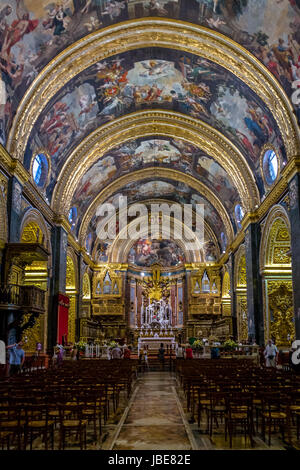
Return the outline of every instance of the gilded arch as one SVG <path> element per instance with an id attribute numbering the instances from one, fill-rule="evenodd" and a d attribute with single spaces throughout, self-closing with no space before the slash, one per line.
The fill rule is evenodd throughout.
<path id="1" fill-rule="evenodd" d="M 285 209 L 280 205 L 275 205 L 270 211 L 264 223 L 262 231 L 260 253 L 260 270 L 262 274 L 265 268 L 269 268 L 275 264 L 291 266 L 291 261 L 289 255 L 286 254 L 290 249 L 290 224 L 289 217 Z"/>
<path id="2" fill-rule="evenodd" d="M 24 215 L 23 219 L 22 219 L 20 231 L 21 235 L 21 239 L 25 236 L 27 242 L 38 242 L 44 245 L 46 249 L 50 251 L 51 249 L 50 233 L 45 221 L 41 213 L 36 209 L 29 209 Z M 48 262 L 51 266 L 51 256 L 48 256 Z M 37 226 L 40 231 L 37 234 L 36 230 Z M 26 234 L 24 232 L 26 231 L 26 227 L 28 227 L 28 230 Z"/>
<path id="3" fill-rule="evenodd" d="M 263 289 L 264 315 L 265 334 L 267 339 L 274 338 L 278 346 L 287 346 L 293 338 L 295 334 L 295 329 L 293 319 L 293 293 L 290 250 L 291 245 L 290 236 L 290 224 L 288 215 L 285 209 L 280 205 L 275 205 L 270 211 L 264 223 L 262 234 L 262 241 L 260 249 L 260 270 L 262 275 Z"/>

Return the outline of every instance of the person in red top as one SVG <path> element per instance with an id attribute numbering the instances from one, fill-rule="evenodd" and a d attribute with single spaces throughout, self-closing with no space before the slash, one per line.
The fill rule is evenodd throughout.
<path id="1" fill-rule="evenodd" d="M 123 358 L 126 359 L 130 359 L 131 357 L 131 346 L 127 346 L 129 347 L 126 347 L 123 354 Z"/>
<path id="2" fill-rule="evenodd" d="M 186 350 L 186 359 L 193 359 L 193 353 L 192 349 L 190 345 L 187 345 Z"/>

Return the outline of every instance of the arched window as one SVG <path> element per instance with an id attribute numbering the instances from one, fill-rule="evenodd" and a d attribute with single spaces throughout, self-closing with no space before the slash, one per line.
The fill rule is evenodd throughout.
<path id="1" fill-rule="evenodd" d="M 38 153 L 34 158 L 32 166 L 32 173 L 33 179 L 37 186 L 41 188 L 43 188 L 44 187 L 47 180 L 49 169 L 49 167 L 48 160 L 45 154 L 41 153 Z"/>
<path id="2" fill-rule="evenodd" d="M 241 228 L 241 222 L 244 216 L 244 211 L 241 205 L 239 204 L 238 203 L 235 207 L 235 216 L 238 227 L 239 228 Z"/>
<path id="3" fill-rule="evenodd" d="M 278 175 L 279 167 L 279 160 L 274 150 L 270 149 L 264 153 L 264 154 L 262 162 L 262 167 L 264 178 L 266 182 L 268 185 L 272 185 L 276 180 Z"/>

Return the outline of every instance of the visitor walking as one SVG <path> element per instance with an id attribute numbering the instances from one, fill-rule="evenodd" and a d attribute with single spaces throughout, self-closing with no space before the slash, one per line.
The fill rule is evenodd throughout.
<path id="1" fill-rule="evenodd" d="M 278 350 L 275 344 L 272 343 L 272 340 L 269 340 L 267 345 L 264 351 L 264 354 L 266 362 L 266 367 L 276 367 L 277 360 L 278 356 Z"/>
<path id="2" fill-rule="evenodd" d="M 9 352 L 9 375 L 11 376 L 21 372 L 25 359 L 25 352 L 22 347 L 23 343 L 20 341 L 21 342 L 17 343 L 7 346 L 7 348 Z"/>

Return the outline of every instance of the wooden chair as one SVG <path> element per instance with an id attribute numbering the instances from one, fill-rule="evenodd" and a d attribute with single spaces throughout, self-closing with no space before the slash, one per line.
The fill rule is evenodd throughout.
<path id="1" fill-rule="evenodd" d="M 230 448 L 232 448 L 232 439 L 234 434 L 238 427 L 243 429 L 245 440 L 245 447 L 247 435 L 249 436 L 252 448 L 254 444 L 253 439 L 253 407 L 252 396 L 249 394 L 240 394 L 238 395 L 233 395 L 227 398 L 226 406 L 227 408 L 225 415 L 225 440 L 227 440 L 227 433 L 229 434 Z"/>
<path id="2" fill-rule="evenodd" d="M 66 437 L 71 435 L 72 433 L 76 433 L 76 437 L 80 439 L 80 450 L 86 449 L 86 436 L 87 420 L 83 419 L 82 411 L 82 407 L 77 404 L 76 408 L 72 405 L 68 404 L 64 404 L 59 406 L 60 416 L 60 430 L 59 449 L 65 449 Z M 76 418 L 70 418 L 69 410 L 73 414 L 76 410 Z"/>
<path id="3" fill-rule="evenodd" d="M 33 404 L 29 406 L 27 405 L 25 409 L 26 413 L 26 419 L 24 435 L 24 447 L 26 451 L 28 440 L 30 445 L 30 450 L 32 450 L 33 438 L 39 436 L 43 436 L 44 445 L 46 450 L 48 450 L 48 438 L 50 434 L 51 440 L 51 449 L 54 450 L 54 421 L 49 418 L 49 410 L 47 405 L 39 403 L 40 404 Z"/>
<path id="4" fill-rule="evenodd" d="M 271 438 L 272 428 L 275 432 L 277 426 L 280 430 L 282 435 L 282 439 L 284 440 L 285 430 L 289 424 L 289 413 L 287 407 L 283 405 L 283 401 L 281 395 L 277 393 L 271 394 L 265 394 L 262 398 L 262 437 L 265 442 L 265 436 L 266 428 L 268 428 L 268 445 L 271 446 Z M 282 409 L 285 408 L 285 410 Z"/>

